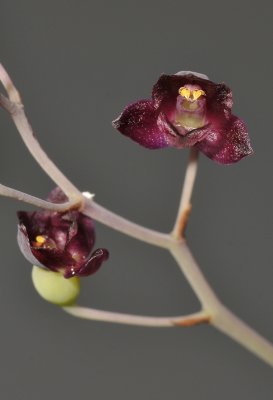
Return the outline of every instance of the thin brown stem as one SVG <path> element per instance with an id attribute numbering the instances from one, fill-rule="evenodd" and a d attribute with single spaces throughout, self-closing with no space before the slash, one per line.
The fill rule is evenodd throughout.
<path id="1" fill-rule="evenodd" d="M 174 227 L 172 232 L 172 236 L 177 239 L 184 237 L 185 231 L 192 206 L 191 205 L 191 199 L 195 181 L 197 173 L 198 163 L 198 152 L 197 148 L 191 148 L 188 162 L 186 170 L 184 182 L 181 195 L 180 203 Z"/>
<path id="2" fill-rule="evenodd" d="M 185 316 L 171 317 L 157 317 L 139 316 L 135 315 L 111 312 L 105 311 L 89 308 L 77 306 L 70 306 L 68 307 L 63 307 L 63 310 L 72 315 L 76 317 L 90 320 L 94 320 L 108 322 L 131 325 L 150 327 L 187 327 L 209 322 L 209 316 L 203 311 Z"/>

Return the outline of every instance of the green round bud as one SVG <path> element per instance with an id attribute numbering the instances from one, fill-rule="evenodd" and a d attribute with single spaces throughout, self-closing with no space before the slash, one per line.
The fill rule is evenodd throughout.
<path id="1" fill-rule="evenodd" d="M 64 278 L 62 274 L 58 272 L 55 272 L 35 266 L 33 266 L 32 273 L 32 280 L 35 288 L 41 297 L 50 302 L 57 305 L 62 306 L 72 305 L 76 300 L 79 295 L 80 291 L 80 279 L 77 277 L 73 277 L 68 279 Z"/>

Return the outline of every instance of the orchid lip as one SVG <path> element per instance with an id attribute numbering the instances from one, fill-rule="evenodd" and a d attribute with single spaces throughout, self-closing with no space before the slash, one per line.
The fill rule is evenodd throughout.
<path id="1" fill-rule="evenodd" d="M 201 106 L 196 100 L 190 99 L 188 100 L 184 100 L 181 108 L 186 112 L 193 113 L 197 111 L 201 110 L 202 107 Z"/>

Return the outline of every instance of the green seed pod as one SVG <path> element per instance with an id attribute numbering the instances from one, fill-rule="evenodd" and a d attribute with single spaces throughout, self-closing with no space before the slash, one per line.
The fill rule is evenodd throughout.
<path id="1" fill-rule="evenodd" d="M 33 266 L 32 273 L 32 280 L 35 288 L 42 298 L 54 304 L 61 306 L 66 306 L 71 305 L 75 302 L 79 295 L 80 291 L 80 279 L 77 277 L 73 277 L 68 279 L 64 278 L 62 274 L 58 272 L 55 272 L 35 266 Z"/>

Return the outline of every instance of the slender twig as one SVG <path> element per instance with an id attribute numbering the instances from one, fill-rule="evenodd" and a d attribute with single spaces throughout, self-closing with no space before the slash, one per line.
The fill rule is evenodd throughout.
<path id="1" fill-rule="evenodd" d="M 142 226 L 129 221 L 126 219 L 116 214 L 97 204 L 92 200 L 86 199 L 85 203 L 80 211 L 84 214 L 91 217 L 96 220 L 112 228 L 137 239 L 153 245 L 165 248 L 169 248 L 171 244 L 174 240 L 170 235 L 162 233 L 146 228 Z"/>
<path id="2" fill-rule="evenodd" d="M 77 203 L 76 203 L 72 201 L 68 201 L 64 203 L 54 203 L 46 201 L 25 193 L 6 186 L 1 184 L 0 185 L 0 196 L 3 196 L 15 199 L 23 202 L 29 204 L 33 205 L 40 208 L 47 209 L 53 211 L 63 212 L 77 206 Z"/>
<path id="3" fill-rule="evenodd" d="M 11 79 L 1 64 L 0 66 L 0 80 L 5 88 L 9 96 L 9 99 L 2 95 L 0 98 L 0 105 L 9 113 L 19 132 L 26 146 L 36 161 L 58 186 L 62 189 L 69 199 L 73 200 L 81 201 L 82 197 L 81 193 L 65 176 L 49 158 L 40 145 L 34 136 L 33 131 L 28 121 L 24 111 L 24 108 L 21 102 L 20 96 Z"/>
<path id="4" fill-rule="evenodd" d="M 170 236 L 149 230 L 140 226 L 134 224 L 114 214 L 91 201 L 86 201 L 83 212 L 91 216 L 101 222 L 111 227 L 136 238 L 147 242 L 151 244 L 162 246 L 170 249 L 181 270 L 188 280 L 190 284 L 201 303 L 203 310 L 201 313 L 208 317 L 206 322 L 211 324 L 216 328 L 240 343 L 250 351 L 273 367 L 273 347 L 271 343 L 266 340 L 225 308 L 217 297 L 201 271 L 184 240 L 177 241 Z M 98 311 L 92 309 L 77 307 L 73 307 L 65 310 L 76 316 L 83 318 L 106 320 L 110 322 L 120 322 L 116 316 L 106 312 L 102 314 Z M 124 317 L 121 313 L 121 320 L 129 324 L 128 320 L 133 321 L 139 321 L 138 317 L 127 315 Z M 170 322 L 171 318 L 167 318 L 163 326 L 171 326 Z"/>
<path id="5" fill-rule="evenodd" d="M 19 93 L 13 83 L 10 77 L 5 69 L 1 63 L 0 64 L 0 80 L 2 83 L 9 97 L 9 98 L 12 102 L 20 104 L 21 102 L 21 98 Z"/>
<path id="6" fill-rule="evenodd" d="M 189 215 L 191 211 L 192 206 L 191 205 L 191 199 L 195 181 L 197 172 L 198 164 L 198 150 L 195 148 L 191 148 L 188 163 L 186 170 L 184 182 L 181 195 L 180 203 L 174 227 L 172 232 L 172 236 L 178 239 L 179 238 L 184 237 L 185 230 L 187 225 Z"/>
<path id="7" fill-rule="evenodd" d="M 95 320 L 122 324 L 143 326 L 150 327 L 175 327 L 173 326 L 182 327 L 188 327 L 200 324 L 209 322 L 209 316 L 204 312 L 200 312 L 192 314 L 186 316 L 172 317 L 157 317 L 139 316 L 128 314 L 118 313 L 105 311 L 89 308 L 77 306 L 70 306 L 68 307 L 63 307 L 63 310 L 72 315 L 81 318 L 91 320 Z"/>

